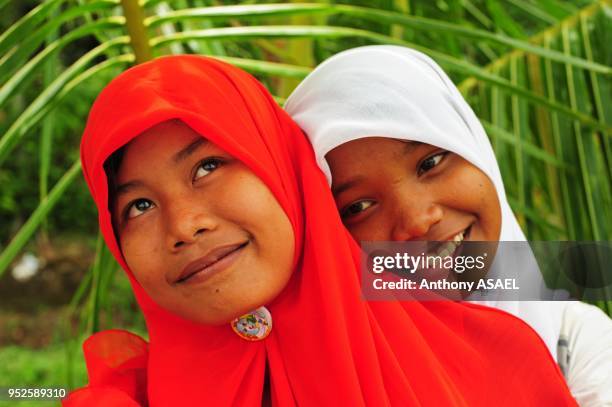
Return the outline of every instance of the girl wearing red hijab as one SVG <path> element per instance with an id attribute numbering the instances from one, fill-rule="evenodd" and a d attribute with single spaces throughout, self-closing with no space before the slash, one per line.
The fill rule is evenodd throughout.
<path id="1" fill-rule="evenodd" d="M 90 112 L 81 147 L 84 174 L 99 211 L 99 221 L 106 243 L 129 277 L 147 324 L 149 343 L 123 330 L 98 332 L 85 342 L 84 349 L 90 380 L 89 385 L 70 394 L 65 406 L 186 406 L 190 405 L 239 406 L 394 406 L 575 405 L 559 371 L 539 337 L 521 321 L 499 310 L 451 302 L 430 303 L 427 309 L 417 302 L 363 302 L 359 282 L 359 248 L 343 227 L 325 179 L 303 134 L 256 79 L 234 67 L 208 58 L 184 55 L 161 58 L 127 70 L 102 91 Z"/>

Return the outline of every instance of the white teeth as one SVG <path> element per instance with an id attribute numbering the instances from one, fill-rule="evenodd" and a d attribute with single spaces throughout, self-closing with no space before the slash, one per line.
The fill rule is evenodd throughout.
<path id="1" fill-rule="evenodd" d="M 465 230 L 456 235 L 449 241 L 441 245 L 438 249 L 433 255 L 436 256 L 445 257 L 450 255 L 455 252 L 456 249 L 461 243 L 464 239 L 465 235 Z"/>

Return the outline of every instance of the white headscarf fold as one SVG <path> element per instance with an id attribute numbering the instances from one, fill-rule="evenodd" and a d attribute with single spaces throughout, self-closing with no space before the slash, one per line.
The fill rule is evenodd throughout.
<path id="1" fill-rule="evenodd" d="M 331 172 L 324 156 L 334 148 L 349 141 L 365 137 L 378 136 L 423 142 L 456 153 L 483 171 L 493 182 L 500 202 L 502 221 L 499 241 L 527 241 L 507 201 L 502 179 L 494 152 L 485 131 L 473 111 L 443 70 L 429 57 L 417 51 L 403 47 L 383 45 L 359 47 L 342 52 L 326 60 L 310 73 L 288 98 L 285 109 L 304 131 L 312 143 L 319 165 L 331 186 Z M 552 302 L 482 301 L 481 303 L 505 310 L 523 319 L 537 331 L 555 358 L 564 304 Z M 528 271 L 530 291 L 539 292 L 546 289 L 534 256 L 522 256 L 510 266 Z M 505 266 L 495 262 L 488 276 L 493 278 Z"/>

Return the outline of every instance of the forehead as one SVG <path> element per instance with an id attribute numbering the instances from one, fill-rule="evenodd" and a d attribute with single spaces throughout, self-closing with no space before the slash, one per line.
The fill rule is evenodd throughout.
<path id="1" fill-rule="evenodd" d="M 421 146 L 429 146 L 426 144 L 414 141 L 396 139 L 382 136 L 372 136 L 349 141 L 334 148 L 325 156 L 330 166 L 331 171 L 338 170 L 347 167 L 377 166 L 392 165 L 398 159 L 408 157 L 413 153 Z"/>
<path id="2" fill-rule="evenodd" d="M 123 159 L 119 172 L 120 177 L 127 174 L 141 169 L 179 161 L 185 155 L 207 141 L 205 139 L 185 124 L 179 121 L 167 121 L 159 124 L 149 129 L 137 136 L 124 147 Z"/>
<path id="3" fill-rule="evenodd" d="M 180 121 L 169 121 L 158 124 L 148 129 L 137 136 L 126 145 L 125 150 L 125 157 L 140 154 L 168 151 L 172 149 L 181 148 L 184 144 L 197 137 L 201 137 L 187 125 Z"/>

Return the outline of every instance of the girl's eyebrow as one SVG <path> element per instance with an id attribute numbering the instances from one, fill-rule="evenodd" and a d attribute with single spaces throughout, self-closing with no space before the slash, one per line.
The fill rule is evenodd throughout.
<path id="1" fill-rule="evenodd" d="M 425 143 L 423 143 L 418 141 L 413 141 L 407 140 L 409 141 L 405 141 L 404 152 L 404 154 L 408 154 L 412 152 L 421 145 Z"/>
<path id="2" fill-rule="evenodd" d="M 119 196 L 128 192 L 133 189 L 134 189 L 143 185 L 142 182 L 138 181 L 131 181 L 117 186 L 116 191 L 116 196 L 119 197 Z"/>
<path id="3" fill-rule="evenodd" d="M 172 159 L 174 163 L 178 163 L 186 159 L 201 147 L 207 143 L 208 143 L 208 140 L 200 136 L 198 136 L 195 140 L 191 141 L 188 145 L 175 154 Z M 116 195 L 119 196 L 126 193 L 135 188 L 139 187 L 143 185 L 143 183 L 137 180 L 134 180 L 118 185 L 116 189 Z"/>
<path id="4" fill-rule="evenodd" d="M 192 154 L 201 146 L 209 141 L 204 138 L 199 136 L 184 148 L 174 155 L 173 160 L 176 163 L 178 163 L 189 157 Z"/>
<path id="5" fill-rule="evenodd" d="M 363 181 L 363 177 L 361 176 L 358 176 L 351 178 L 335 187 L 332 187 L 332 192 L 333 196 L 336 196 L 345 191 L 353 187 Z"/>

